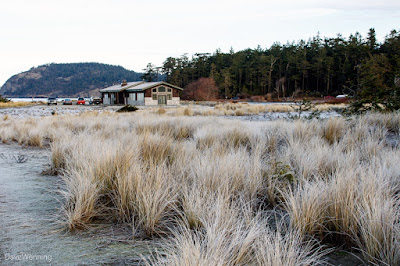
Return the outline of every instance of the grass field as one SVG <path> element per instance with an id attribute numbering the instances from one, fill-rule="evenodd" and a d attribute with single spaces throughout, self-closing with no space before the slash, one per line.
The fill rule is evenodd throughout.
<path id="1" fill-rule="evenodd" d="M 29 102 L 15 102 L 12 101 L 8 102 L 0 102 L 0 108 L 5 108 L 20 107 L 32 105 L 35 105 L 35 103 Z"/>
<path id="2" fill-rule="evenodd" d="M 290 112 L 298 112 L 300 107 L 295 104 L 282 104 L 278 103 L 274 104 L 265 104 L 231 103 L 221 103 L 210 107 L 206 106 L 196 105 L 189 105 L 185 107 L 167 108 L 156 108 L 152 110 L 153 113 L 160 114 L 166 114 L 170 116 L 242 116 L 255 115 L 263 113 L 274 112 L 281 112 L 285 113 Z M 347 107 L 347 104 L 314 104 L 309 111 L 321 111 L 340 110 Z"/>
<path id="3" fill-rule="evenodd" d="M 85 229 L 96 223 L 123 223 L 132 225 L 132 237 L 158 239 L 154 255 L 145 259 L 148 264 L 169 265 L 306 265 L 322 263 L 324 254 L 330 251 L 327 246 L 361 251 L 365 260 L 371 263 L 393 265 L 400 265 L 400 153 L 399 149 L 400 129 L 400 114 L 370 114 L 356 117 L 306 121 L 243 122 L 214 117 L 176 116 L 150 110 L 127 114 L 89 112 L 78 116 L 17 119 L 0 117 L 0 138 L 3 143 L 16 142 L 25 145 L 51 148 L 52 159 L 50 172 L 61 174 L 66 185 L 63 191 L 66 201 L 61 224 L 70 231 Z"/>

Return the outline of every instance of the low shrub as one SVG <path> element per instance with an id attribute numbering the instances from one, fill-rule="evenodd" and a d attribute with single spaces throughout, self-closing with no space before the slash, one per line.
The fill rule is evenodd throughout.
<path id="1" fill-rule="evenodd" d="M 138 110 L 139 109 L 135 106 L 131 105 L 125 105 L 125 106 L 116 111 L 117 112 L 134 112 Z"/>

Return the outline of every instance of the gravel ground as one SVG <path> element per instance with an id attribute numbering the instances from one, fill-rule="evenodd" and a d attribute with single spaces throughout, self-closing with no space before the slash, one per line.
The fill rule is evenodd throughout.
<path id="1" fill-rule="evenodd" d="M 84 105 L 58 105 L 54 106 L 40 105 L 33 105 L 35 106 L 30 106 L 6 108 L 0 108 L 0 116 L 4 116 L 6 115 L 19 118 L 36 117 L 42 117 L 56 115 L 64 116 L 65 115 L 77 115 L 81 113 L 90 111 L 105 112 L 114 112 L 123 106 Z M 268 112 L 255 115 L 233 116 L 224 116 L 225 118 L 249 121 L 270 121 L 280 119 L 287 119 L 291 116 L 296 116 L 299 114 L 295 112 L 288 113 L 286 112 Z M 319 116 L 320 118 L 337 117 L 341 115 L 334 111 L 330 111 L 328 112 L 321 112 Z M 206 109 L 213 109 L 213 107 L 207 106 L 191 106 L 193 110 Z M 139 109 L 145 109 L 158 108 L 158 106 L 138 106 Z M 306 111 L 301 114 L 301 118 L 309 117 L 312 113 Z M 163 106 L 163 108 L 173 108 L 177 106 Z M 182 105 L 183 108 L 186 105 Z"/>
<path id="2" fill-rule="evenodd" d="M 77 115 L 84 112 L 91 111 L 96 111 L 100 112 L 109 111 L 115 111 L 122 107 L 120 106 L 104 106 L 68 105 L 60 105 L 54 106 L 40 105 L 35 106 L 28 106 L 22 107 L 4 108 L 0 109 L 0 115 L 7 115 L 15 117 L 23 118 L 32 117 L 42 117 L 56 115 L 54 114 L 61 115 Z"/>

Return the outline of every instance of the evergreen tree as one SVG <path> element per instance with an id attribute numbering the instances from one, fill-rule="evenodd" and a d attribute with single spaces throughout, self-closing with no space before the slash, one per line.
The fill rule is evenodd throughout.
<path id="1" fill-rule="evenodd" d="M 203 78 L 212 78 L 218 87 L 220 97 L 234 97 L 240 95 L 267 95 L 271 97 L 283 97 L 299 95 L 312 95 L 316 96 L 346 94 L 369 101 L 376 99 L 388 99 L 396 92 L 395 80 L 400 80 L 400 34 L 396 31 L 392 31 L 386 38 L 383 44 L 378 43 L 374 28 L 370 28 L 365 39 L 357 32 L 345 38 L 340 34 L 333 38 L 321 38 L 319 34 L 307 41 L 289 42 L 283 45 L 275 42 L 270 48 L 264 49 L 259 46 L 254 49 L 247 49 L 236 52 L 232 49 L 227 53 L 222 53 L 218 48 L 212 55 L 201 53 L 195 54 L 190 60 L 186 54 L 176 58 L 167 58 L 163 66 L 163 72 L 166 76 L 169 83 L 185 88 L 188 84 Z"/>

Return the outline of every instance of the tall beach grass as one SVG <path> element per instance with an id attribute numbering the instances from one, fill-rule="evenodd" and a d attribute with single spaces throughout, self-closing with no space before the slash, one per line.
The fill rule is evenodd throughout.
<path id="1" fill-rule="evenodd" d="M 0 119 L 0 138 L 3 143 L 17 142 L 23 145 L 50 147 L 52 155 L 51 172 L 60 174 L 66 185 L 63 191 L 66 201 L 62 223 L 69 230 L 80 230 L 100 222 L 126 223 L 132 227 L 132 236 L 163 240 L 156 255 L 146 258 L 147 263 L 169 265 L 243 265 L 247 264 L 272 265 L 308 265 L 322 263 L 327 250 L 322 248 L 321 244 L 361 251 L 366 261 L 377 264 L 398 265 L 400 261 L 400 224 L 399 220 L 400 164 L 400 114 L 371 114 L 347 118 L 333 118 L 320 121 L 299 121 L 244 122 L 212 117 L 193 117 L 194 111 L 182 109 L 186 115 L 169 117 L 167 108 L 155 115 L 152 111 L 129 114 L 104 113 L 75 116 L 17 119 Z M 271 219 L 271 214 L 282 213 L 275 219 Z"/>

